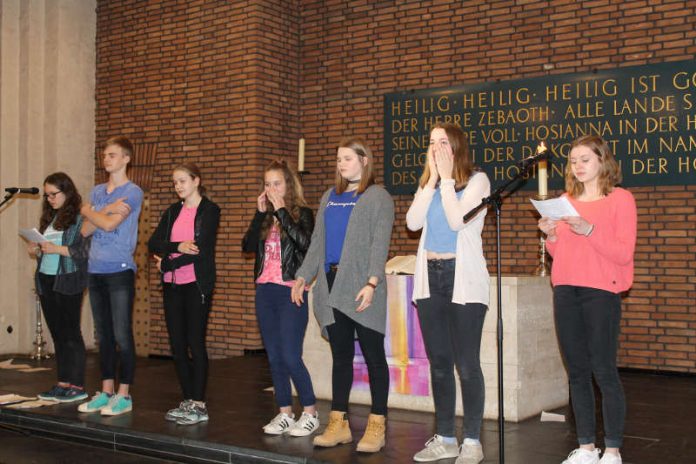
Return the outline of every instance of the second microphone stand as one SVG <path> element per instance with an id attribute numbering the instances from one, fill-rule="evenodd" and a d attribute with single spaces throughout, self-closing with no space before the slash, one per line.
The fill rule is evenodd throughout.
<path id="1" fill-rule="evenodd" d="M 491 195 L 483 199 L 480 204 L 467 213 L 463 218 L 463 222 L 467 222 L 472 218 L 483 208 L 494 207 L 496 217 L 496 261 L 497 283 L 497 360 L 498 382 L 498 411 L 499 441 L 499 463 L 504 464 L 504 418 L 503 365 L 503 326 L 502 311 L 501 238 L 501 230 L 500 221 L 503 199 L 512 194 L 516 189 L 506 192 L 510 186 L 523 179 L 524 175 L 543 157 L 537 156 L 525 159 L 518 163 L 520 172 L 494 191 Z M 507 192 L 506 197 L 502 195 Z"/>

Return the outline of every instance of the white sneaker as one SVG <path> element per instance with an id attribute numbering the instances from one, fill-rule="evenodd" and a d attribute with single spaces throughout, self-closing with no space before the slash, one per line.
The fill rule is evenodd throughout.
<path id="1" fill-rule="evenodd" d="M 318 428 L 320 424 L 317 412 L 315 415 L 311 415 L 305 412 L 303 412 L 300 418 L 294 425 L 290 427 L 289 431 L 289 435 L 295 437 L 300 437 L 307 436 L 315 432 Z"/>
<path id="2" fill-rule="evenodd" d="M 620 455 L 605 452 L 599 462 L 601 464 L 622 464 L 622 459 Z"/>
<path id="3" fill-rule="evenodd" d="M 482 446 L 480 443 L 472 444 L 467 443 L 463 443 L 460 448 L 460 452 L 454 464 L 477 464 L 483 461 L 484 457 L 482 450 Z"/>
<path id="4" fill-rule="evenodd" d="M 428 462 L 448 458 L 454 458 L 459 456 L 459 451 L 457 442 L 451 444 L 443 442 L 443 437 L 436 434 L 425 443 L 425 448 L 414 455 L 413 460 L 417 462 Z"/>
<path id="5" fill-rule="evenodd" d="M 595 449 L 591 451 L 579 448 L 572 451 L 568 456 L 561 464 L 599 464 L 599 449 L 595 448 Z"/>
<path id="6" fill-rule="evenodd" d="M 263 431 L 267 434 L 274 435 L 280 435 L 286 432 L 295 424 L 294 415 L 290 416 L 285 413 L 279 413 L 267 424 L 263 427 Z"/>

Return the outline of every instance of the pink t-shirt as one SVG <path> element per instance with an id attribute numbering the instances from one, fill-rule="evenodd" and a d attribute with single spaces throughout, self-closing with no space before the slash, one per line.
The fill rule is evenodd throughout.
<path id="1" fill-rule="evenodd" d="M 588 202 L 578 201 L 565 194 L 580 216 L 595 226 L 591 234 L 587 237 L 573 233 L 566 223 L 558 221 L 556 242 L 547 241 L 546 246 L 553 259 L 551 278 L 553 285 L 568 285 L 586 287 L 604 290 L 614 293 L 620 293 L 629 289 L 633 283 L 634 263 L 634 253 L 637 234 L 637 211 L 634 198 L 629 191 L 617 187 L 607 196 L 599 200 Z"/>
<path id="2" fill-rule="evenodd" d="M 294 281 L 283 281 L 282 275 L 281 258 L 281 242 L 280 231 L 277 225 L 274 224 L 269 231 L 265 241 L 263 270 L 256 281 L 257 284 L 270 283 L 291 287 L 294 285 Z"/>
<path id="3" fill-rule="evenodd" d="M 181 210 L 173 225 L 170 240 L 173 242 L 180 242 L 194 240 L 194 225 L 197 208 L 188 208 L 184 206 Z M 196 278 L 193 264 L 187 264 L 175 270 L 174 283 L 179 284 L 185 284 L 195 282 Z M 164 273 L 164 282 L 172 283 L 172 271 Z M 182 254 L 180 253 L 173 253 L 169 256 L 174 259 Z"/>

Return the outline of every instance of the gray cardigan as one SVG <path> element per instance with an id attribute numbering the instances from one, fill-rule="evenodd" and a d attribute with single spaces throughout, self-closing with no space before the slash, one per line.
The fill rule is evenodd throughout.
<path id="1" fill-rule="evenodd" d="M 317 280 L 313 288 L 313 306 L 315 315 L 324 336 L 328 337 L 326 327 L 334 322 L 332 307 L 335 308 L 362 325 L 384 334 L 386 326 L 386 286 L 384 278 L 385 268 L 394 219 L 394 203 L 388 192 L 382 186 L 372 185 L 359 198 L 349 218 L 339 266 L 330 295 L 325 272 L 325 229 L 324 214 L 331 189 L 327 190 L 322 197 L 310 246 L 303 263 L 296 273 L 296 278 L 303 277 L 309 284 L 316 276 Z M 370 276 L 377 276 L 379 281 L 371 304 L 361 313 L 355 311 L 359 304 L 355 299 L 358 293 L 366 284 Z"/>

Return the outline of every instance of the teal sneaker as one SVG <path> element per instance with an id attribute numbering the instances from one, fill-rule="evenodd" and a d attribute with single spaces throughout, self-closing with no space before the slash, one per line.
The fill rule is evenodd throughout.
<path id="1" fill-rule="evenodd" d="M 89 397 L 88 396 L 84 389 L 73 387 L 64 390 L 62 394 L 56 396 L 56 401 L 61 403 L 65 403 L 81 401 Z"/>
<path id="2" fill-rule="evenodd" d="M 37 395 L 39 399 L 49 401 L 58 401 L 58 397 L 62 396 L 66 390 L 65 388 L 58 385 L 54 385 L 49 391 L 43 392 Z"/>
<path id="3" fill-rule="evenodd" d="M 114 416 L 119 415 L 130 412 L 132 409 L 132 400 L 131 396 L 123 396 L 116 393 L 110 400 L 107 406 L 101 409 L 101 415 L 106 416 Z"/>
<path id="4" fill-rule="evenodd" d="M 101 410 L 107 406 L 110 400 L 114 395 L 102 392 L 97 392 L 92 398 L 89 402 L 83 403 L 78 406 L 78 412 L 89 413 L 95 412 Z"/>

